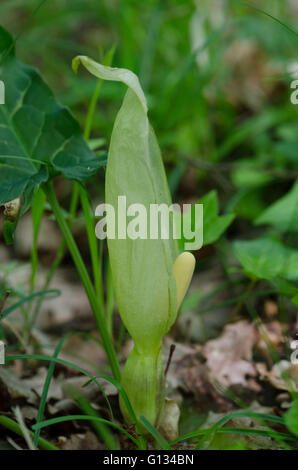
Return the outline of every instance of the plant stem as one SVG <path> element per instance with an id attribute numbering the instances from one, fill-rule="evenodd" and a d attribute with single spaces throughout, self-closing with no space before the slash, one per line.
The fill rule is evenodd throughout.
<path id="1" fill-rule="evenodd" d="M 102 338 L 104 348 L 108 357 L 113 374 L 116 379 L 120 381 L 120 369 L 116 353 L 107 329 L 104 316 L 97 298 L 87 270 L 77 246 L 58 202 L 51 182 L 47 182 L 42 187 L 47 197 L 49 203 L 52 209 L 73 259 L 89 300 L 92 309 Z"/>
<path id="2" fill-rule="evenodd" d="M 127 394 L 136 416 L 144 415 L 153 425 L 157 424 L 165 401 L 165 379 L 162 362 L 161 351 L 161 343 L 155 350 L 145 351 L 138 351 L 136 344 L 128 357 L 122 375 L 121 383 Z M 120 408 L 127 423 L 131 424 L 131 417 L 120 395 Z M 141 429 L 142 434 L 145 430 Z"/>

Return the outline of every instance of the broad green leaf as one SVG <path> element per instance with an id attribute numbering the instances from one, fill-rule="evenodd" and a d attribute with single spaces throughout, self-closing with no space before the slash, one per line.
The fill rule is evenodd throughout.
<path id="1" fill-rule="evenodd" d="M 281 276 L 288 280 L 289 280 L 293 281 L 298 280 L 298 250 L 294 250 L 289 248 L 285 248 L 285 255 L 284 253 L 285 259 L 284 268 L 281 273 Z"/>
<path id="2" fill-rule="evenodd" d="M 218 199 L 217 192 L 213 190 L 201 198 L 198 202 L 198 204 L 203 204 L 203 244 L 206 245 L 211 244 L 218 240 L 235 218 L 233 213 L 220 216 L 218 215 L 219 211 Z M 178 240 L 179 249 L 183 251 L 186 240 L 183 236 L 183 225 L 187 219 L 191 218 L 192 230 L 195 230 L 195 221 L 194 206 L 192 206 L 190 214 L 186 213 L 181 216 L 178 212 L 175 215 L 176 224 L 181 224 L 181 228 L 182 238 Z"/>
<path id="3" fill-rule="evenodd" d="M 247 273 L 259 278 L 272 279 L 279 275 L 284 267 L 284 251 L 279 242 L 270 238 L 260 238 L 252 241 L 236 241 L 234 244 L 234 250 L 236 257 Z"/>
<path id="4" fill-rule="evenodd" d="M 254 240 L 246 241 L 238 241 L 234 242 L 234 252 L 236 257 L 247 273 L 252 276 L 257 278 L 271 280 L 275 279 L 278 276 L 288 280 L 298 280 L 298 251 L 284 246 L 277 240 L 267 237 Z"/>
<path id="5" fill-rule="evenodd" d="M 288 296 L 293 303 L 298 306 L 298 287 L 294 284 L 282 278 L 277 278 L 273 283 L 276 287 L 278 292 L 286 296 Z"/>
<path id="6" fill-rule="evenodd" d="M 298 399 L 296 399 L 292 404 L 290 408 L 285 414 L 284 416 L 285 422 L 289 430 L 298 436 Z"/>
<path id="7" fill-rule="evenodd" d="M 256 225 L 268 224 L 274 227 L 281 232 L 293 231 L 298 232 L 298 181 L 296 181 L 291 190 L 284 196 L 274 203 L 269 207 L 258 217 L 256 221 Z"/>
<path id="8" fill-rule="evenodd" d="M 94 174 L 99 166 L 99 161 L 89 148 L 83 138 L 78 124 L 67 109 L 56 101 L 52 92 L 37 70 L 18 61 L 15 56 L 12 38 L 7 31 L 0 27 L 0 79 L 5 83 L 5 104 L 0 106 L 0 204 L 11 200 L 24 193 L 24 209 L 28 207 L 32 198 L 34 188 L 48 179 L 50 174 L 62 173 L 66 178 L 83 181 Z"/>
<path id="9" fill-rule="evenodd" d="M 296 295 L 295 296 L 291 298 L 291 300 L 294 304 L 295 305 L 298 307 L 298 294 Z"/>
<path id="10" fill-rule="evenodd" d="M 219 216 L 218 197 L 216 191 L 211 191 L 206 195 L 199 200 L 199 203 L 202 203 L 204 207 L 204 224 L 203 228 L 204 240 L 204 245 L 213 243 L 219 239 L 220 237 L 234 220 L 235 216 L 234 214 L 228 214 Z"/>

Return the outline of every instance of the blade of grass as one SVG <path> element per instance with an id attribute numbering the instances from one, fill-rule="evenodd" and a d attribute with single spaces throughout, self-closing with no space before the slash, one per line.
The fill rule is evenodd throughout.
<path id="1" fill-rule="evenodd" d="M 91 380 L 87 381 L 83 386 L 87 386 L 92 380 L 100 378 L 105 380 L 114 385 L 117 389 L 119 393 L 122 397 L 127 409 L 128 413 L 129 413 L 132 424 L 135 424 L 136 429 L 136 433 L 140 435 L 138 437 L 139 447 L 142 449 L 146 449 L 146 440 L 142 435 L 141 431 L 140 430 L 138 421 L 134 411 L 127 394 L 121 383 L 117 380 L 113 378 L 106 375 L 101 375 L 97 377 L 95 377 Z"/>
<path id="2" fill-rule="evenodd" d="M 106 315 L 108 331 L 109 331 L 111 338 L 113 338 L 113 314 L 115 303 L 114 291 L 113 284 L 111 268 L 109 260 L 107 262 L 107 268 L 106 289 L 107 293 L 106 294 Z"/>
<path id="3" fill-rule="evenodd" d="M 36 292 L 24 297 L 20 300 L 14 304 L 4 310 L 3 311 L 0 317 L 2 319 L 3 319 L 8 316 L 11 312 L 20 307 L 26 303 L 31 301 L 34 298 L 47 296 L 49 293 L 51 296 L 51 298 L 55 298 L 62 294 L 61 293 L 58 289 L 50 289 L 48 290 L 43 290 Z"/>
<path id="4" fill-rule="evenodd" d="M 297 441 L 296 437 L 289 434 L 279 432 L 263 430 L 245 428 L 241 428 L 225 427 L 217 430 L 216 432 L 221 433 L 231 433 L 249 435 L 253 435 L 273 438 L 277 440 L 283 439 L 293 441 Z"/>
<path id="5" fill-rule="evenodd" d="M 31 254 L 31 267 L 30 290 L 30 294 L 34 291 L 38 262 L 38 254 L 37 243 L 41 222 L 43 216 L 45 205 L 46 198 L 44 193 L 39 187 L 36 192 L 33 200 L 31 209 L 33 230 L 33 234 Z"/>
<path id="6" fill-rule="evenodd" d="M 56 364 L 53 360 L 50 364 L 44 384 L 42 392 L 38 412 L 36 424 L 42 421 L 47 400 L 48 393 L 54 370 Z M 74 335 L 86 335 L 81 332 L 73 332 L 75 333 L 70 333 L 64 336 L 58 343 L 54 351 L 52 358 L 55 359 L 57 358 L 65 341 L 70 337 Z M 101 392 L 102 390 L 103 395 L 107 402 L 111 416 L 113 416 L 112 411 L 111 405 L 102 387 L 100 386 Z M 36 447 L 39 436 L 39 430 L 36 430 L 34 437 L 34 444 Z"/>
<path id="7" fill-rule="evenodd" d="M 245 5 L 249 8 L 270 18 L 281 25 L 283 27 L 287 30 L 293 34 L 298 37 L 298 32 L 297 32 L 282 21 L 264 10 L 254 6 L 246 2 L 242 2 L 244 1 L 240 2 Z"/>
<path id="8" fill-rule="evenodd" d="M 156 441 L 162 448 L 164 450 L 172 450 L 172 448 L 170 445 L 159 432 L 147 419 L 145 416 L 141 415 L 139 418 L 139 420 Z"/>
<path id="9" fill-rule="evenodd" d="M 245 417 L 250 417 L 259 419 L 265 421 L 271 421 L 280 424 L 284 424 L 283 418 L 275 416 L 262 413 L 258 413 L 246 411 L 240 411 L 238 412 L 234 412 L 227 415 L 220 419 L 212 428 L 197 430 L 183 435 L 172 441 L 170 444 L 173 445 L 184 440 L 193 438 L 207 433 L 208 435 L 213 433 L 215 429 L 224 424 L 230 420 L 234 418 Z"/>
<path id="10" fill-rule="evenodd" d="M 82 394 L 78 388 L 70 384 L 66 384 L 64 388 L 65 393 L 71 397 L 77 404 L 83 413 L 89 416 L 93 416 L 99 418 L 100 417 L 96 410 L 92 406 L 87 398 Z M 92 421 L 91 423 L 99 437 L 104 441 L 106 445 L 109 450 L 119 450 L 119 446 L 116 441 L 113 435 L 105 424 L 99 421 Z"/>
<path id="11" fill-rule="evenodd" d="M 46 2 L 48 0 L 41 0 L 37 5 L 29 17 L 25 22 L 21 30 L 18 34 L 14 39 L 12 43 L 3 56 L 1 60 L 1 62 L 4 60 L 11 51 L 15 46 L 16 43 L 32 20 L 36 15 L 41 8 Z"/>
<path id="12" fill-rule="evenodd" d="M 87 381 L 83 386 L 83 387 L 87 386 L 90 382 L 96 379 L 103 379 L 114 385 L 122 396 L 123 399 L 125 403 L 131 419 L 133 424 L 137 424 L 137 419 L 131 404 L 127 395 L 121 383 L 117 380 L 110 377 L 106 375 L 102 375 L 94 377 L 92 379 Z"/>
<path id="13" fill-rule="evenodd" d="M 93 375 L 81 367 L 69 361 L 64 360 L 50 356 L 34 354 L 17 354 L 13 355 L 7 355 L 5 358 L 6 362 L 19 359 L 33 359 L 57 363 L 74 369 L 86 376 L 93 381 L 94 381 L 101 391 L 106 400 L 111 414 L 112 412 L 110 404 L 102 387 L 93 376 Z M 81 332 L 77 332 L 75 333 L 70 333 L 71 334 L 85 334 Z"/>
<path id="14" fill-rule="evenodd" d="M 98 240 L 95 233 L 95 228 L 93 216 L 93 212 L 91 209 L 87 192 L 84 186 L 80 185 L 79 190 L 80 199 L 84 215 L 89 246 L 93 274 L 95 290 L 102 312 L 104 309 L 103 291 L 102 282 L 102 278 L 99 260 L 98 245 Z"/>
<path id="15" fill-rule="evenodd" d="M 107 425 L 112 427 L 116 429 L 126 435 L 132 442 L 138 446 L 138 442 L 133 436 L 120 426 L 112 422 L 105 419 L 93 416 L 83 415 L 69 415 L 67 416 L 54 418 L 52 419 L 46 420 L 38 424 L 32 426 L 33 430 L 38 428 L 41 429 L 49 426 L 63 422 L 72 421 L 84 420 L 85 421 L 96 421 L 107 424 Z"/>
<path id="16" fill-rule="evenodd" d="M 200 450 L 210 435 L 215 432 L 228 421 L 233 418 L 250 416 L 253 417 L 258 417 L 262 419 L 268 420 L 268 416 L 272 416 L 270 415 L 262 414 L 245 411 L 242 411 L 238 412 L 234 412 L 227 415 L 222 418 L 213 425 L 203 437 L 196 448 Z M 282 418 L 274 417 L 274 416 L 269 419 L 272 421 L 277 422 L 281 424 L 281 419 L 283 424 L 283 422 Z"/>
<path id="17" fill-rule="evenodd" d="M 284 439 L 291 441 L 297 441 L 296 437 L 289 434 L 279 432 L 263 430 L 246 428 L 228 427 L 224 427 L 222 428 L 216 429 L 215 433 L 223 434 L 227 433 L 232 434 L 239 434 L 260 436 L 274 438 L 278 440 Z M 204 429 L 195 431 L 184 436 L 183 436 L 177 440 L 171 442 L 172 445 L 183 440 L 201 436 L 204 436 L 204 440 L 211 435 L 214 434 L 213 428 Z M 196 448 L 196 450 L 202 449 L 200 443 Z M 181 438 L 184 437 L 184 439 Z"/>

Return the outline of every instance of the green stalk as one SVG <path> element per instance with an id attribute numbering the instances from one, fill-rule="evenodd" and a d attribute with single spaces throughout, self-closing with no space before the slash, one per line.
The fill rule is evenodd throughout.
<path id="1" fill-rule="evenodd" d="M 104 316 L 86 268 L 78 248 L 75 242 L 65 218 L 58 202 L 51 182 L 47 182 L 42 187 L 47 197 L 49 203 L 52 209 L 73 259 L 89 300 L 92 309 L 100 332 L 105 350 L 108 357 L 113 374 L 116 379 L 120 381 L 120 369 L 116 353 L 107 329 Z"/>
<path id="2" fill-rule="evenodd" d="M 135 345 L 126 362 L 122 375 L 121 383 L 125 390 L 137 416 L 144 414 L 149 421 L 154 424 L 158 424 L 159 419 L 162 411 L 165 399 L 165 380 L 162 362 L 161 349 L 161 343 L 155 350 L 140 351 Z M 132 420 L 120 395 L 120 408 L 125 419 L 128 423 Z"/>

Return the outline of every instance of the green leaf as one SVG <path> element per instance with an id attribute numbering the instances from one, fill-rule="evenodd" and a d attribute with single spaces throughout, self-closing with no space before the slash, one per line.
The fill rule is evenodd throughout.
<path id="1" fill-rule="evenodd" d="M 248 161 L 243 161 L 240 163 L 238 163 L 235 169 L 232 173 L 231 178 L 233 183 L 236 187 L 241 189 L 248 188 L 253 188 L 257 187 L 262 186 L 269 182 L 273 179 L 263 168 L 258 168 L 259 164 L 255 161 L 246 162 Z"/>
<path id="2" fill-rule="evenodd" d="M 13 236 L 17 225 L 17 221 L 4 220 L 3 225 L 3 233 L 4 239 L 6 244 L 9 245 L 13 244 L 14 240 L 14 238 Z"/>
<path id="3" fill-rule="evenodd" d="M 284 267 L 282 271 L 281 276 L 285 278 L 286 279 L 294 281 L 298 279 L 298 250 L 294 250 L 289 248 L 285 248 L 285 255 L 284 253 L 285 258 Z"/>
<path id="4" fill-rule="evenodd" d="M 30 204 L 35 187 L 48 179 L 50 174 L 62 173 L 66 178 L 83 181 L 94 174 L 99 166 L 99 162 L 83 138 L 78 124 L 67 109 L 56 101 L 52 92 L 37 70 L 18 61 L 14 55 L 13 39 L 6 30 L 0 27 L 0 79 L 5 83 L 5 104 L 0 106 L 0 204 L 11 200 L 24 193 L 26 209 Z"/>
<path id="5" fill-rule="evenodd" d="M 257 219 L 255 223 L 257 225 L 267 224 L 275 227 L 279 231 L 283 233 L 289 231 L 298 231 L 298 181 L 296 181 L 291 190 L 284 196 L 278 200 L 266 209 Z"/>
<path id="6" fill-rule="evenodd" d="M 206 245 L 211 244 L 218 240 L 235 218 L 235 214 L 229 214 L 218 216 L 219 210 L 217 191 L 213 190 L 201 198 L 198 202 L 198 204 L 203 204 L 203 244 Z M 191 220 L 192 230 L 196 229 L 195 228 L 194 220 L 195 222 L 194 206 L 193 205 L 190 212 L 185 212 L 181 217 L 179 213 L 175 214 L 177 224 L 182 223 L 181 228 L 190 216 Z M 182 236 L 178 241 L 179 249 L 184 251 L 184 244 L 186 243 L 186 239 Z M 183 234 L 183 227 L 180 232 Z M 197 230 L 200 230 L 199 226 Z"/>
<path id="7" fill-rule="evenodd" d="M 290 408 L 285 414 L 284 416 L 285 422 L 289 430 L 298 436 L 298 399 L 296 399 L 293 403 Z"/>
<path id="8" fill-rule="evenodd" d="M 294 284 L 282 278 L 277 278 L 273 283 L 276 287 L 276 288 L 279 293 L 289 297 L 292 302 L 297 306 L 298 306 L 298 287 Z"/>
<path id="9" fill-rule="evenodd" d="M 218 215 L 219 211 L 217 191 L 211 191 L 206 195 L 199 200 L 199 203 L 202 203 L 204 208 L 204 225 L 203 229 L 204 245 L 213 243 L 219 239 L 220 237 L 234 220 L 235 216 L 234 214 L 228 214 L 220 216 Z"/>
<path id="10" fill-rule="evenodd" d="M 189 294 L 184 300 L 181 309 L 181 313 L 184 313 L 190 310 L 195 309 L 197 308 L 203 296 L 203 292 L 199 291 L 196 291 L 196 292 Z"/>
<path id="11" fill-rule="evenodd" d="M 145 416 L 142 415 L 138 417 L 140 421 L 147 430 L 161 447 L 164 450 L 172 450 L 171 446 L 155 427 L 151 424 Z"/>
<path id="12" fill-rule="evenodd" d="M 288 280 L 294 280 L 298 279 L 298 251 L 284 246 L 278 240 L 268 237 L 265 237 L 254 240 L 246 241 L 238 241 L 234 242 L 234 252 L 236 257 L 247 273 L 253 277 L 262 279 L 273 280 L 278 276 Z"/>

